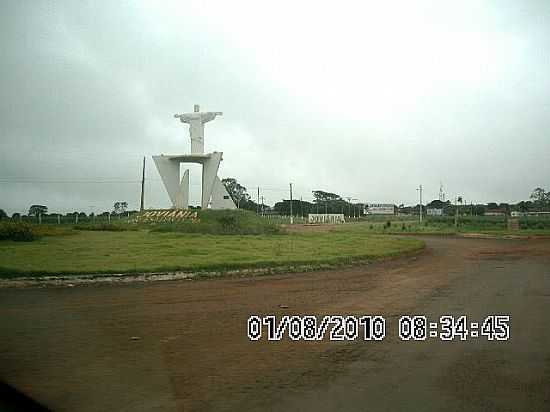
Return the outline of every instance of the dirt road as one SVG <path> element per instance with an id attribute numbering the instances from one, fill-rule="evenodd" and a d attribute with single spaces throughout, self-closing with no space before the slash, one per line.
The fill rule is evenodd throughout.
<path id="1" fill-rule="evenodd" d="M 496 240 L 443 237 L 425 239 L 428 247 L 422 255 L 338 271 L 205 281 L 183 281 L 125 285 L 0 290 L 0 378 L 51 408 L 58 411 L 153 410 L 388 410 L 486 410 L 550 410 L 550 240 Z M 387 320 L 387 337 L 381 341 L 332 342 L 248 341 L 245 322 L 250 314 L 267 315 L 381 314 Z M 448 342 L 432 338 L 421 342 L 401 341 L 397 336 L 398 317 L 405 314 L 424 315 L 435 321 L 442 315 L 465 315 L 476 322 L 491 314 L 510 314 L 510 341 L 502 342 L 478 338 Z"/>

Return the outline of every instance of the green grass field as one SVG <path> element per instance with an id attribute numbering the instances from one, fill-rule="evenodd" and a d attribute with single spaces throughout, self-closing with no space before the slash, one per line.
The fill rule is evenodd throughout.
<path id="1" fill-rule="evenodd" d="M 550 218 L 520 219 L 521 230 L 509 230 L 507 229 L 503 218 L 480 217 L 472 218 L 463 218 L 459 219 L 459 227 L 455 228 L 454 223 L 454 219 L 450 217 L 442 218 L 429 218 L 420 223 L 415 219 L 402 220 L 404 219 L 395 220 L 393 217 L 384 220 L 378 219 L 368 220 L 348 225 L 340 226 L 336 230 L 345 232 L 371 234 L 397 234 L 446 235 L 466 233 L 476 233 L 496 235 L 550 235 Z M 388 226 L 388 220 L 391 224 Z"/>
<path id="2" fill-rule="evenodd" d="M 424 242 L 415 239 L 370 235 L 360 232 L 337 232 L 302 234 L 262 235 L 219 235 L 184 233 L 164 233 L 139 230 L 118 232 L 106 231 L 79 231 L 69 236 L 46 236 L 33 242 L 0 241 L 0 276 L 4 278 L 27 275 L 156 272 L 182 270 L 187 271 L 216 270 L 222 271 L 231 269 L 276 266 L 353 263 L 353 261 L 375 259 L 421 249 Z"/>
<path id="3" fill-rule="evenodd" d="M 336 226 L 329 232 L 322 231 L 286 233 L 273 223 L 250 212 L 238 211 L 200 212 L 201 222 L 194 223 L 138 225 L 119 221 L 112 225 L 83 225 L 74 229 L 72 225 L 30 225 L 36 240 L 28 242 L 5 240 L 0 241 L 0 277 L 7 278 L 25 275 L 55 275 L 195 271 L 211 271 L 222 272 L 234 269 L 295 266 L 314 268 L 323 265 L 338 265 L 390 256 L 421 249 L 424 242 L 407 236 L 398 238 L 389 235 L 484 233 L 495 235 L 550 235 L 550 219 L 525 219 L 519 232 L 506 230 L 503 218 L 462 218 L 457 231 L 454 226 L 454 219 L 448 217 L 427 219 L 421 224 L 416 220 L 384 220 L 378 219 Z"/>

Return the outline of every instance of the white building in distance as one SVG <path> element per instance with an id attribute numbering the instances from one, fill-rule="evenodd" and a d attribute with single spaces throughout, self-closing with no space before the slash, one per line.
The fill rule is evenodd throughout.
<path id="1" fill-rule="evenodd" d="M 374 203 L 367 203 L 365 206 L 365 215 L 395 215 L 396 211 L 396 207 L 394 204 Z"/>
<path id="2" fill-rule="evenodd" d="M 443 216 L 443 209 L 439 208 L 427 208 L 426 210 L 426 214 L 429 216 Z"/>

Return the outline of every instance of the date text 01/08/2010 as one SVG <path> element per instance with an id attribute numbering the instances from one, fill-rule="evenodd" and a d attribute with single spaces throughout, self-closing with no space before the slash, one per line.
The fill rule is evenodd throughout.
<path id="1" fill-rule="evenodd" d="M 377 315 L 354 316 L 330 315 L 319 317 L 313 315 L 297 316 L 290 316 L 286 315 L 278 319 L 273 315 L 261 316 L 253 315 L 248 318 L 247 327 L 248 338 L 253 341 L 258 341 L 263 337 L 270 341 L 278 341 L 284 339 L 285 335 L 291 340 L 319 341 L 323 340 L 340 341 L 353 341 L 358 339 L 380 341 L 386 337 L 386 320 L 383 316 Z M 398 324 L 398 337 L 404 341 L 421 341 L 433 338 L 438 338 L 442 341 L 465 340 L 483 337 L 489 340 L 505 341 L 510 338 L 509 325 L 510 317 L 506 315 L 489 315 L 477 322 L 471 322 L 464 316 L 442 315 L 435 321 L 429 321 L 427 317 L 422 315 L 400 316 Z"/>

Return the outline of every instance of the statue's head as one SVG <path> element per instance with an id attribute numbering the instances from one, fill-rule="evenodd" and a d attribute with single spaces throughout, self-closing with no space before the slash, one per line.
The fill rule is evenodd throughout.
<path id="1" fill-rule="evenodd" d="M 197 104 L 195 104 L 194 107 L 194 112 L 199 112 L 200 110 L 200 106 Z"/>

